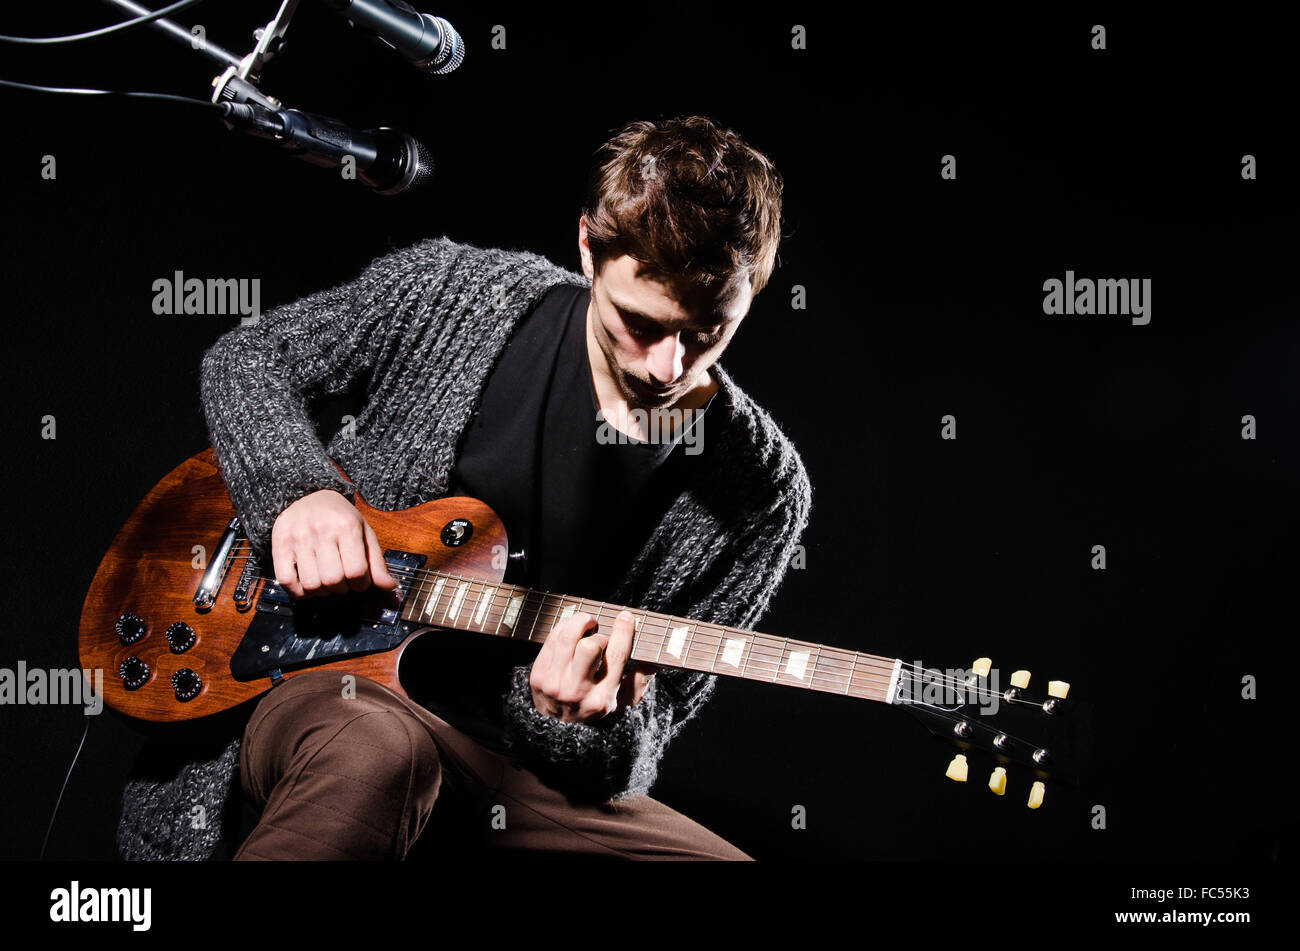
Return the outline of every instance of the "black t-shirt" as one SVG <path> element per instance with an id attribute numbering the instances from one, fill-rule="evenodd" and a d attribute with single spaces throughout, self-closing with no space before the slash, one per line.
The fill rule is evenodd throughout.
<path id="1" fill-rule="evenodd" d="M 590 290 L 574 285 L 557 285 L 521 320 L 488 380 L 477 412 L 466 428 L 451 476 L 449 494 L 476 497 L 492 507 L 506 525 L 510 551 L 505 582 L 596 600 L 608 600 L 668 507 L 704 446 L 699 413 L 673 441 L 640 442 L 602 423 L 585 340 Z M 501 705 L 513 666 L 530 663 L 538 648 L 524 643 L 467 632 L 433 631 L 416 640 L 403 658 L 403 683 L 416 700 L 486 746 L 503 750 Z"/>

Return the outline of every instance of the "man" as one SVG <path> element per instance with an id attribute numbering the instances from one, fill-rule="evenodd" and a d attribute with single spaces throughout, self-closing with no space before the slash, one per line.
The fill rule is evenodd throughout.
<path id="1" fill-rule="evenodd" d="M 201 393 L 214 449 L 249 540 L 292 596 L 302 598 L 397 585 L 382 561 L 383 544 L 348 500 L 358 491 L 380 509 L 402 508 L 448 494 L 478 496 L 501 515 L 512 541 L 507 581 L 749 629 L 767 608 L 807 520 L 811 490 L 795 448 L 716 363 L 774 268 L 780 221 L 780 177 L 766 158 L 704 117 L 628 125 L 599 151 L 578 226 L 583 279 L 535 255 L 430 240 L 375 260 L 358 279 L 277 309 L 253 326 L 231 331 L 204 356 Z M 723 839 L 647 796 L 665 747 L 713 692 L 716 675 L 630 663 L 634 616 L 624 611 L 603 630 L 581 611 L 556 624 L 531 664 L 519 645 L 428 634 L 437 653 L 420 659 L 409 700 L 363 678 L 349 696 L 334 673 L 307 672 L 288 679 L 261 699 L 245 730 L 240 757 L 241 785 L 263 813 L 235 858 L 403 858 L 428 829 L 436 849 L 462 838 L 474 846 L 655 858 L 748 858 Z M 366 402 L 354 422 L 323 447 L 307 413 L 315 400 L 358 390 Z"/>

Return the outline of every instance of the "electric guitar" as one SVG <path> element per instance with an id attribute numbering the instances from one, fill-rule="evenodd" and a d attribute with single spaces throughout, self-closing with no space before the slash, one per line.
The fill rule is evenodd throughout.
<path id="1" fill-rule="evenodd" d="M 374 509 L 357 494 L 354 504 L 375 531 L 398 588 L 294 600 L 267 572 L 246 540 L 210 448 L 183 462 L 152 489 L 120 530 L 94 576 L 80 616 L 79 649 L 83 669 L 104 671 L 104 702 L 123 714 L 148 721 L 180 721 L 208 716 L 250 701 L 303 670 L 326 669 L 370 678 L 405 696 L 398 674 L 402 654 L 415 638 L 431 630 L 454 629 L 541 643 L 560 620 L 579 610 L 593 616 L 606 634 L 623 607 L 501 583 L 508 549 L 504 524 L 486 504 L 468 497 L 447 497 L 398 512 Z M 1027 768 L 1034 778 L 1027 804 L 1039 807 L 1048 777 L 1078 785 L 1088 744 L 1087 706 L 1067 698 L 1069 684 L 1050 681 L 1045 699 L 1028 694 L 1029 672 L 1014 671 L 1005 685 L 985 657 L 966 670 L 932 671 L 892 658 L 709 623 L 657 612 L 632 609 L 637 618 L 632 655 L 635 661 L 836 694 L 902 708 L 960 748 L 946 774 L 959 782 L 968 779 L 966 754 L 978 750 L 997 761 L 988 786 L 997 795 L 1005 794 L 1008 768 Z"/>

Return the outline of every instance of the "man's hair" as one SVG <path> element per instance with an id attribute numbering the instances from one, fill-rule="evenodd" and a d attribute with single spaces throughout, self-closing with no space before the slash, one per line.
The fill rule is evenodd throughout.
<path id="1" fill-rule="evenodd" d="M 706 286 L 748 271 L 754 295 L 767 284 L 775 264 L 780 235 L 782 179 L 770 160 L 734 134 L 701 115 L 655 122 L 632 121 L 598 149 L 583 204 L 589 246 L 597 272 L 606 261 L 625 254 L 648 266 L 653 273 L 685 278 Z"/>

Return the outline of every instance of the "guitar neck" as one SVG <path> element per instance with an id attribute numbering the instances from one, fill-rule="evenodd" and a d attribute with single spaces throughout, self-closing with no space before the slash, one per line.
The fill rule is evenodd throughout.
<path id="1" fill-rule="evenodd" d="M 590 614 L 599 626 L 599 632 L 611 636 L 615 619 L 622 610 L 629 610 L 636 617 L 631 659 L 645 663 L 792 686 L 890 703 L 900 664 L 895 659 L 595 601 L 435 571 L 419 571 L 407 592 L 400 617 L 414 623 L 542 643 L 562 619 L 579 612 Z"/>

